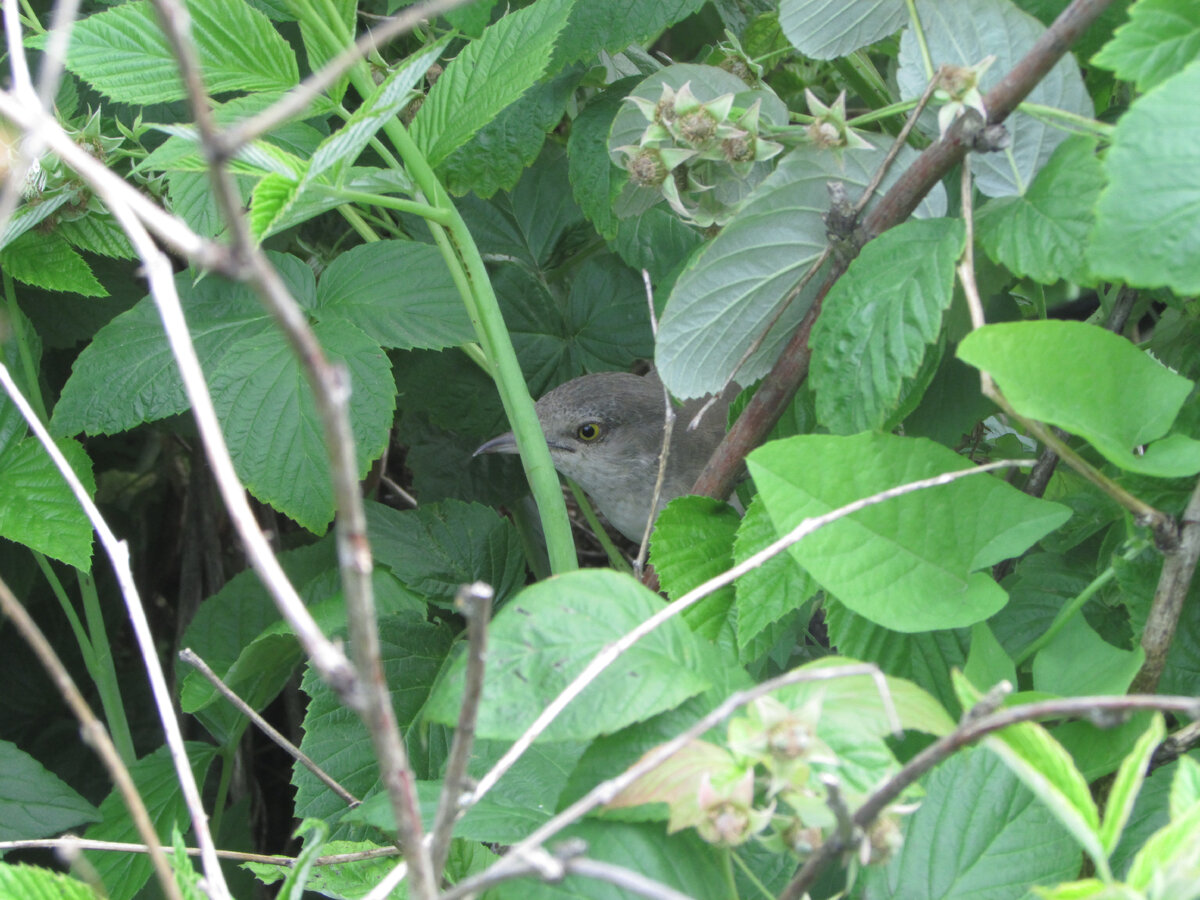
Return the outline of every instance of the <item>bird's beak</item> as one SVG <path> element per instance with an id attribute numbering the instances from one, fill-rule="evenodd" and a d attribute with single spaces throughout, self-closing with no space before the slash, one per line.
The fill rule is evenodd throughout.
<path id="1" fill-rule="evenodd" d="M 516 442 L 514 434 L 510 431 L 486 442 L 477 448 L 472 455 L 473 458 L 485 453 L 502 453 L 515 454 L 519 452 Z"/>

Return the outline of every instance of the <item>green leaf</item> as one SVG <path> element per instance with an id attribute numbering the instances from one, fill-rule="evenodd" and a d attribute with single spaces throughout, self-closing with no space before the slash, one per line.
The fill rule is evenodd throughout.
<path id="1" fill-rule="evenodd" d="M 99 255 L 117 259 L 135 259 L 136 255 L 131 243 L 111 214 L 106 210 L 100 209 L 97 201 L 93 201 L 92 207 L 88 210 L 87 214 L 75 219 L 60 221 L 57 226 L 57 233 L 74 247 Z"/>
<path id="2" fill-rule="evenodd" d="M 1058 426 L 1089 441 L 1107 460 L 1126 470 L 1159 477 L 1185 476 L 1200 472 L 1200 442 L 1179 434 L 1150 444 L 1166 434 L 1194 384 L 1167 369 L 1125 339 L 1099 327 L 1076 322 L 1032 321 L 989 325 L 971 332 L 959 346 L 958 357 L 992 375 L 1007 399 L 1019 414 Z M 1134 451 L 1147 443 L 1144 454 Z"/>
<path id="3" fill-rule="evenodd" d="M 544 74 L 554 43 L 566 22 L 575 0 L 544 0 L 535 5 L 510 13 L 486 29 L 479 39 L 471 42 L 446 68 L 430 91 L 412 123 L 412 137 L 431 165 L 436 166 L 519 97 Z"/>
<path id="4" fill-rule="evenodd" d="M 75 25 L 67 58 L 68 68 L 100 92 L 116 101 L 133 104 L 167 103 L 187 96 L 178 73 L 178 64 L 159 26 L 152 4 L 146 0 L 136 0 L 88 17 Z M 188 0 L 187 5 L 205 86 L 209 92 L 288 90 L 300 80 L 294 54 L 266 16 L 242 0 Z"/>
<path id="5" fill-rule="evenodd" d="M 1169 806 L 1171 818 L 1182 818 L 1191 807 L 1200 801 L 1200 762 L 1189 756 L 1184 756 L 1179 759 L 1177 770 L 1172 778 L 1169 796 Z"/>
<path id="6" fill-rule="evenodd" d="M 6 900 L 69 900 L 95 900 L 98 896 L 88 884 L 63 873 L 53 871 L 26 864 L 0 863 L 0 896 Z"/>
<path id="7" fill-rule="evenodd" d="M 661 599 L 629 576 L 606 570 L 580 570 L 536 584 L 523 591 L 497 615 L 489 636 L 488 667 L 477 733 L 482 737 L 509 740 L 517 738 L 599 651 L 661 609 Z M 585 740 L 614 731 L 673 707 L 708 687 L 708 680 L 695 669 L 697 638 L 678 620 L 673 618 L 642 639 L 612 664 L 551 724 L 541 740 Z M 461 656 L 435 691 L 425 714 L 431 721 L 449 724 L 456 722 L 461 699 L 465 661 Z"/>
<path id="8" fill-rule="evenodd" d="M 953 296 L 955 265 L 964 248 L 965 232 L 959 219 L 930 219 L 905 222 L 868 243 L 826 296 L 809 342 L 813 354 L 810 372 L 816 393 L 818 418 L 835 433 L 848 434 L 882 427 L 899 403 L 904 380 L 918 374 L 928 346 L 938 339 L 943 315 Z"/>
<path id="9" fill-rule="evenodd" d="M 860 615 L 896 631 L 910 632 L 966 626 L 991 616 L 1007 602 L 1004 591 L 982 569 L 1019 554 L 1070 516 L 1066 508 L 1026 496 L 993 476 L 964 478 L 942 487 L 914 492 L 868 508 L 824 527 L 789 549 L 797 561 L 827 590 Z M 804 520 L 909 481 L 969 468 L 969 461 L 930 441 L 870 433 L 849 437 L 807 435 L 773 442 L 750 453 L 749 468 L 780 536 Z"/>
<path id="10" fill-rule="evenodd" d="M 556 46 L 552 66 L 556 67 L 570 62 L 589 59 L 602 50 L 613 53 L 623 50 L 632 43 L 641 44 L 648 42 L 669 25 L 680 21 L 700 9 L 705 0 L 583 0 L 574 4 L 567 24 Z"/>
<path id="11" fill-rule="evenodd" d="M 1018 684 L 1014 663 L 998 642 L 986 622 L 980 622 L 972 626 L 970 652 L 963 670 L 964 674 L 972 683 L 981 685 L 986 689 L 1005 681 L 1014 686 Z"/>
<path id="12" fill-rule="evenodd" d="M 673 601 L 709 579 L 724 572 L 733 565 L 732 545 L 740 520 L 736 511 L 726 503 L 706 497 L 686 496 L 671 501 L 656 520 L 651 541 L 650 561 L 659 577 L 661 587 Z M 734 598 L 733 586 L 725 586 L 682 613 L 683 619 L 695 632 L 713 642 L 726 627 Z M 677 421 L 676 427 L 685 427 L 686 423 Z"/>
<path id="13" fill-rule="evenodd" d="M 1119 120 L 1104 165 L 1109 180 L 1096 208 L 1096 225 L 1088 251 L 1088 263 L 1098 276 L 1127 282 L 1138 287 L 1166 286 L 1182 295 L 1200 293 L 1200 185 L 1193 176 L 1200 168 L 1200 106 L 1191 101 L 1200 93 L 1200 60 L 1137 99 Z M 1188 173 L 1183 178 L 1163 177 L 1170 172 Z"/>
<path id="14" fill-rule="evenodd" d="M 1111 70 L 1122 80 L 1135 82 L 1139 91 L 1145 92 L 1175 74 L 1200 56 L 1200 7 L 1188 0 L 1141 0 L 1130 8 L 1128 21 L 1117 30 L 1110 41 L 1091 59 L 1092 65 Z"/>
<path id="15" fill-rule="evenodd" d="M 130 765 L 129 772 L 159 837 L 169 845 L 173 828 L 187 829 L 190 818 L 168 747 L 161 747 Z M 153 866 L 148 855 L 89 851 L 84 854 L 107 890 L 109 900 L 131 900 L 151 877 Z M 100 805 L 101 822 L 88 828 L 84 835 L 86 839 L 140 844 L 140 835 L 131 818 L 119 789 L 113 788 Z M 202 743 L 188 742 L 185 747 L 196 781 L 201 785 L 218 748 Z"/>
<path id="16" fill-rule="evenodd" d="M 50 457 L 37 439 L 31 436 L 20 440 L 10 439 L 0 449 L 0 535 L 87 572 L 91 567 L 93 528 L 75 496 Z M 91 461 L 83 447 L 73 440 L 59 439 L 56 443 L 91 496 L 96 493 Z"/>
<path id="17" fill-rule="evenodd" d="M 624 104 L 625 98 L 641 79 L 627 78 L 615 83 L 608 89 L 594 96 L 573 121 L 567 145 L 572 191 L 579 206 L 600 234 L 609 240 L 616 236 L 619 221 L 612 209 L 612 187 L 617 170 L 610 162 L 608 150 L 608 136 L 613 120 Z"/>
<path id="18" fill-rule="evenodd" d="M 755 638 L 771 625 L 802 606 L 817 590 L 817 584 L 795 561 L 790 554 L 781 553 L 739 578 L 734 585 L 737 640 L 740 658 L 750 648 Z M 734 560 L 739 564 L 766 547 L 776 539 L 775 529 L 761 497 L 756 494 L 741 522 L 734 543 Z"/>
<path id="19" fill-rule="evenodd" d="M 829 207 L 828 182 L 841 181 L 851 203 L 857 200 L 883 158 L 880 150 L 844 150 L 840 154 L 805 145 L 784 156 L 775 171 L 754 190 L 731 222 L 689 262 L 674 286 L 661 319 L 655 357 L 661 377 L 674 395 L 685 399 L 719 391 L 735 371 L 739 382 L 748 384 L 765 375 L 812 302 L 822 279 L 818 275 L 771 326 L 783 300 L 825 248 L 827 237 L 823 216 Z M 917 151 L 904 147 L 878 190 L 883 192 L 915 160 Z M 943 215 L 946 197 L 939 185 L 921 202 L 920 217 Z M 758 336 L 770 326 L 766 340 L 739 370 L 736 366 Z"/>
<path id="20" fill-rule="evenodd" d="M 339 255 L 322 274 L 314 314 L 319 320 L 344 321 L 354 324 L 385 348 L 414 349 L 440 349 L 474 340 L 474 331 L 462 300 L 439 250 L 432 245 L 407 241 L 393 240 L 363 244 Z"/>
<path id="21" fill-rule="evenodd" d="M 1146 775 L 1151 756 L 1166 734 L 1163 715 L 1156 712 L 1149 727 L 1144 733 L 1134 748 L 1123 761 L 1112 784 L 1106 805 L 1100 836 L 1106 855 L 1111 855 L 1129 819 L 1133 806 Z"/>
<path id="22" fill-rule="evenodd" d="M 322 534 L 334 515 L 334 498 L 324 431 L 301 364 L 283 334 L 273 330 L 236 341 L 214 370 L 209 383 L 234 464 L 246 487 L 259 499 L 275 507 L 314 533 Z M 377 343 L 352 324 L 336 320 L 318 323 L 313 330 L 329 359 L 346 366 L 350 389 L 349 419 L 355 442 L 357 476 L 361 478 L 386 445 L 395 403 L 395 386 L 387 358 Z"/>
<path id="23" fill-rule="evenodd" d="M 926 795 L 906 826 L 903 845 L 885 867 L 868 867 L 864 871 L 866 893 L 878 900 L 926 900 L 956 897 L 1024 897 L 1035 884 L 1052 884 L 1078 874 L 1079 856 L 1076 844 L 1022 783 L 991 755 L 974 749 L 960 752 L 934 770 L 924 783 Z"/>
<path id="24" fill-rule="evenodd" d="M 54 836 L 100 817 L 99 811 L 56 775 L 45 769 L 39 761 L 8 741 L 0 741 L 0 770 L 5 774 L 0 783 L 0 841 L 32 839 Z"/>
<path id="25" fill-rule="evenodd" d="M 48 218 L 65 205 L 78 202 L 80 198 L 78 192 L 74 190 L 61 189 L 54 193 L 47 193 L 40 196 L 37 202 L 23 204 L 15 211 L 0 234 L 0 248 L 6 247 L 16 239 Z"/>
<path id="26" fill-rule="evenodd" d="M 89 297 L 107 297 L 109 292 L 97 279 L 84 259 L 60 234 L 43 235 L 30 231 L 19 236 L 0 251 L 0 268 L 17 280 L 46 290 L 76 293 Z"/>
<path id="27" fill-rule="evenodd" d="M 1010 769 L 1046 806 L 1092 859 L 1098 870 L 1104 875 L 1108 875 L 1107 856 L 1100 838 L 1099 814 L 1086 782 L 1063 747 L 1040 725 L 1030 721 L 1010 726 L 985 738 L 983 744 L 1001 759 Z M 970 708 L 978 695 L 959 675 L 956 679 L 964 708 Z"/>
<path id="28" fill-rule="evenodd" d="M 975 66 L 991 55 L 996 59 L 980 78 L 979 89 L 984 95 L 1006 75 L 1045 32 L 1044 25 L 1009 0 L 955 0 L 954 4 L 933 0 L 917 0 L 916 9 L 935 72 L 941 65 Z M 977 188 L 987 196 L 996 197 L 1022 193 L 1056 148 L 1068 136 L 1065 131 L 1016 111 L 1003 122 L 1012 142 L 1003 153 L 979 154 L 971 161 Z M 1090 119 L 1096 113 L 1073 56 L 1065 54 L 1025 98 L 1029 102 L 1058 108 Z M 923 54 L 912 27 L 902 33 L 897 76 L 901 99 L 920 98 L 928 81 Z M 931 110 L 921 120 L 923 130 L 937 134 L 937 123 Z"/>
<path id="29" fill-rule="evenodd" d="M 1200 854 L 1200 802 L 1150 837 L 1134 858 L 1126 877 L 1127 884 L 1136 889 L 1146 891 L 1153 885 L 1162 892 L 1157 895 L 1165 898 L 1180 895 L 1185 891 L 1193 891 L 1197 882 L 1196 860 Z"/>
<path id="30" fill-rule="evenodd" d="M 101 328 L 87 347 L 77 356 L 52 417 L 51 428 L 59 434 L 111 434 L 185 411 L 189 404 L 154 301 L 148 296 Z M 191 273 L 178 273 L 175 282 L 201 365 L 209 376 L 237 340 L 261 334 L 275 326 L 250 288 L 210 274 L 195 285 Z M 311 269 L 296 257 L 268 254 L 292 295 L 305 307 L 311 307 L 316 284 Z"/>
<path id="31" fill-rule="evenodd" d="M 390 568 L 397 578 L 411 590 L 434 602 L 451 606 L 459 586 L 476 581 L 485 581 L 495 590 L 494 604 L 499 604 L 523 585 L 525 578 L 524 558 L 518 534 L 511 520 L 502 517 L 490 507 L 453 500 L 444 500 L 438 503 L 423 505 L 415 510 L 398 511 L 377 503 L 366 503 L 368 534 L 377 560 Z"/>
<path id="32" fill-rule="evenodd" d="M 816 59 L 836 59 L 882 39 L 898 31 L 906 22 L 908 17 L 902 3 L 882 3 L 878 0 L 846 0 L 832 7 L 827 0 L 781 0 L 779 7 L 779 26 L 792 45 L 804 55 Z"/>
<path id="33" fill-rule="evenodd" d="M 990 201 L 979 212 L 976 221 L 978 239 L 990 258 L 1019 276 L 1050 285 L 1061 279 L 1080 284 L 1090 284 L 1095 281 L 1085 260 L 1088 238 L 1094 219 L 1093 209 L 1105 181 L 1093 137 L 1075 135 L 1061 143 L 1023 195 L 997 198 Z"/>
<path id="34" fill-rule="evenodd" d="M 1140 645 L 1133 650 L 1123 650 L 1104 641 L 1080 615 L 1074 615 L 1052 640 L 1039 651 L 1034 659 L 1032 669 L 1034 689 L 1063 696 L 1084 696 L 1100 694 L 1124 694 L 1144 662 L 1145 654 Z M 1079 665 L 1080 659 L 1089 660 L 1086 668 Z"/>

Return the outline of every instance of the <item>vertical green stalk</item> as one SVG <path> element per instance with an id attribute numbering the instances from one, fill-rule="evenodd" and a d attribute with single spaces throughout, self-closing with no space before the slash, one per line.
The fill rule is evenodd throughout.
<path id="1" fill-rule="evenodd" d="M 132 738 L 121 695 L 119 683 L 94 582 L 89 574 L 76 570 L 94 658 L 94 667 L 88 671 L 96 685 L 112 739 L 123 761 L 128 765 L 136 761 Z"/>

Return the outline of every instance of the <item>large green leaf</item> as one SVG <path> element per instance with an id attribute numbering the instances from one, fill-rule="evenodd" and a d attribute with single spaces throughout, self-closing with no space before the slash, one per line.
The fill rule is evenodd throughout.
<path id="1" fill-rule="evenodd" d="M 515 739 L 586 665 L 596 653 L 661 609 L 661 599 L 630 577 L 609 570 L 582 570 L 537 583 L 514 598 L 495 619 L 489 637 L 488 666 L 477 732 L 483 738 Z M 675 706 L 708 687 L 709 681 L 695 668 L 698 654 L 693 633 L 676 618 L 665 623 L 619 657 L 549 726 L 543 740 L 585 740 L 614 731 Z M 425 712 L 431 721 L 449 724 L 456 722 L 462 694 L 465 661 L 461 656 L 435 691 Z"/>
<path id="2" fill-rule="evenodd" d="M 236 341 L 213 371 L 209 384 L 235 466 L 249 491 L 315 533 L 323 533 L 334 515 L 334 499 L 324 432 L 301 364 L 283 334 L 273 330 Z M 359 478 L 385 448 L 395 402 L 395 387 L 387 357 L 377 343 L 352 324 L 337 320 L 318 323 L 314 331 L 329 359 L 346 367 L 350 388 L 349 418 L 354 440 Z"/>
<path id="3" fill-rule="evenodd" d="M 84 258 L 58 233 L 44 234 L 24 232 L 0 251 L 0 265 L 8 275 L 19 281 L 47 290 L 77 293 L 89 297 L 108 297 L 108 290 L 98 281 Z"/>
<path id="4" fill-rule="evenodd" d="M 61 779 L 44 768 L 40 762 L 8 741 L 0 741 L 0 769 L 5 775 L 0 781 L 0 840 L 6 841 L 50 837 L 99 818 L 99 811 Z"/>
<path id="5" fill-rule="evenodd" d="M 480 38 L 472 42 L 450 63 L 431 89 L 410 127 L 413 137 L 431 165 L 436 166 L 509 105 L 515 101 L 545 73 L 554 44 L 565 24 L 575 0 L 543 0 L 533 5 L 510 13 L 486 29 Z"/>
<path id="6" fill-rule="evenodd" d="M 1090 60 L 1093 65 L 1114 71 L 1121 80 L 1134 81 L 1139 90 L 1146 91 L 1173 75 L 1200 56 L 1200 6 L 1190 0 L 1141 0 L 1130 9 L 1128 22 L 1117 30 L 1110 41 Z"/>
<path id="7" fill-rule="evenodd" d="M 1101 195 L 1096 211 L 1096 225 L 1087 256 L 1095 274 L 1144 287 L 1166 286 L 1183 295 L 1200 293 L 1200 105 L 1192 101 L 1200 94 L 1200 61 L 1195 62 L 1138 99 L 1119 121 L 1105 163 L 1108 185 Z"/>
<path id="8" fill-rule="evenodd" d="M 658 575 L 662 588 L 673 601 L 711 578 L 723 573 L 733 565 L 732 545 L 740 519 L 736 511 L 726 503 L 706 497 L 690 496 L 673 499 L 656 519 L 650 547 L 650 561 Z M 693 630 L 710 641 L 716 641 L 722 632 L 730 633 L 729 615 L 734 599 L 734 587 L 728 586 L 715 592 L 684 612 L 683 618 Z M 685 427 L 681 420 L 675 427 Z"/>
<path id="9" fill-rule="evenodd" d="M 101 328 L 75 361 L 52 417 L 52 429 L 61 434 L 110 434 L 185 411 L 189 405 L 178 370 L 164 334 L 157 307 L 148 296 Z M 274 325 L 250 288 L 210 274 L 195 285 L 191 273 L 179 273 L 175 281 L 201 365 L 210 376 L 237 340 L 262 334 Z M 294 297 L 309 308 L 316 288 L 311 268 L 294 257 L 271 254 L 272 262 Z"/>
<path id="10" fill-rule="evenodd" d="M 519 536 L 511 520 L 501 517 L 494 509 L 476 503 L 468 504 L 452 499 L 425 505 L 415 510 L 398 511 L 377 503 L 367 503 L 368 535 L 377 560 L 388 567 L 406 586 L 428 599 L 446 605 L 451 604 L 460 585 L 483 580 L 492 587 L 497 605 L 523 585 L 526 574 Z"/>
<path id="11" fill-rule="evenodd" d="M 28 864 L 0 863 L 0 897 L 25 900 L 96 900 L 97 895 L 88 884 L 66 874 Z"/>
<path id="12" fill-rule="evenodd" d="M 1125 650 L 1107 643 L 1079 614 L 1070 619 L 1054 639 L 1039 651 L 1033 661 L 1032 672 L 1034 689 L 1064 696 L 1085 696 L 1101 694 L 1123 694 L 1129 687 L 1144 661 L 1145 653 L 1139 645 L 1133 650 Z M 1089 660 L 1086 668 L 1079 665 L 1080 659 Z"/>
<path id="13" fill-rule="evenodd" d="M 610 239 L 617 234 L 618 220 L 612 208 L 612 188 L 617 172 L 609 160 L 608 136 L 613 120 L 622 107 L 625 98 L 638 82 L 638 78 L 628 78 L 617 82 L 607 90 L 593 97 L 573 121 L 568 141 L 568 151 L 571 187 L 577 203 L 600 234 Z"/>
<path id="14" fill-rule="evenodd" d="M 919 373 L 928 345 L 938 339 L 943 315 L 953 296 L 955 266 L 964 246 L 965 233 L 960 219 L 932 219 L 905 222 L 867 244 L 827 295 L 810 339 L 813 356 L 810 370 L 820 421 L 836 433 L 847 434 L 882 427 L 898 406 L 904 381 Z"/>
<path id="15" fill-rule="evenodd" d="M 793 46 L 806 56 L 818 59 L 835 59 L 880 40 L 898 31 L 908 20 L 902 0 L 843 0 L 832 4 L 827 0 L 781 0 L 779 7 L 779 26 Z"/>
<path id="16" fill-rule="evenodd" d="M 39 441 L 30 435 L 18 441 L 14 434 L 0 449 L 0 536 L 67 563 L 85 572 L 90 570 L 93 540 L 92 526 L 67 483 Z M 83 447 L 73 440 L 61 439 L 56 443 L 91 496 L 96 493 L 91 462 Z"/>
<path id="17" fill-rule="evenodd" d="M 994 757 L 977 749 L 959 753 L 933 771 L 924 784 L 926 796 L 906 826 L 903 845 L 885 867 L 868 867 L 864 871 L 869 896 L 878 900 L 927 900 L 963 897 L 1022 897 L 1035 884 L 1052 884 L 1076 875 L 1080 859 L 1075 843 L 1034 795 Z"/>
<path id="18" fill-rule="evenodd" d="M 897 76 L 901 97 L 913 100 L 922 94 L 928 81 L 923 50 L 927 46 L 935 70 L 942 65 L 975 66 L 991 55 L 996 58 L 980 79 L 980 91 L 985 94 L 1022 58 L 1046 30 L 1041 23 L 1009 0 L 956 0 L 951 4 L 938 0 L 917 0 L 916 8 L 925 39 L 921 45 L 910 26 L 902 35 Z M 986 195 L 995 197 L 1021 193 L 1068 133 L 1020 112 L 1007 117 L 1004 124 L 1012 143 L 1003 153 L 977 154 L 971 160 L 978 188 Z M 1065 54 L 1026 97 L 1028 102 L 1051 106 L 1089 118 L 1096 113 L 1073 56 Z M 937 132 L 935 118 L 930 112 L 922 120 L 922 126 Z"/>
<path id="19" fill-rule="evenodd" d="M 465 343 L 474 338 L 474 331 L 457 288 L 439 251 L 429 244 L 395 240 L 363 244 L 339 255 L 322 274 L 314 314 L 320 320 L 352 322 L 383 347 L 406 349 L 440 349 Z"/>
<path id="20" fill-rule="evenodd" d="M 146 0 L 135 0 L 86 18 L 73 29 L 67 63 L 69 68 L 98 91 L 119 102 L 134 104 L 166 103 L 187 96 L 178 73 L 178 65 L 161 30 L 152 4 Z M 199 57 L 205 86 L 209 92 L 285 90 L 297 85 L 299 76 L 294 53 L 265 16 L 243 0 L 190 0 L 186 4 L 192 20 L 192 34 Z"/>
<path id="21" fill-rule="evenodd" d="M 1003 606 L 1007 596 L 983 569 L 1020 553 L 1068 518 L 1067 508 L 1026 496 L 993 476 L 962 478 L 948 485 L 911 493 L 873 506 L 824 527 L 789 549 L 797 561 L 825 588 L 858 614 L 893 630 L 909 632 L 960 627 L 985 619 Z M 971 467 L 969 461 L 928 440 L 867 433 L 851 437 L 807 435 L 773 442 L 752 452 L 746 461 L 779 535 L 789 532 L 804 520 L 910 481 Z"/>
<path id="22" fill-rule="evenodd" d="M 1074 322 L 1041 321 L 990 325 L 972 332 L 961 343 L 957 354 L 967 362 L 991 374 L 1017 413 L 1056 425 L 1086 439 L 1110 461 L 1126 470 L 1162 477 L 1186 476 L 1200 472 L 1200 442 L 1178 433 L 1164 439 L 1194 384 L 1160 365 L 1128 341 L 1100 327 Z M 1136 451 L 1146 444 L 1144 454 Z"/>
<path id="23" fill-rule="evenodd" d="M 732 221 L 690 261 L 673 288 L 661 320 L 655 357 L 662 379 L 676 396 L 690 398 L 721 390 L 757 337 L 769 326 L 784 299 L 824 249 L 827 241 L 824 214 L 829 208 L 828 183 L 838 181 L 845 185 L 850 202 L 857 200 L 884 156 L 881 150 L 845 150 L 839 153 L 805 144 L 784 157 L 773 174 L 756 187 Z M 763 342 L 736 374 L 738 381 L 748 384 L 765 374 L 811 304 L 821 280 L 818 276 L 784 311 Z M 921 217 L 943 215 L 946 195 L 939 185 L 926 198 L 916 213 Z M 916 151 L 906 147 L 900 152 L 879 190 L 883 192 L 916 157 Z"/>
<path id="24" fill-rule="evenodd" d="M 705 0 L 581 0 L 575 3 L 563 33 L 556 46 L 552 65 L 556 67 L 570 62 L 589 59 L 602 50 L 614 53 L 634 44 L 643 44 L 656 36 L 669 25 L 680 21 L 700 9 Z"/>
<path id="25" fill-rule="evenodd" d="M 1074 136 L 1061 143 L 1023 195 L 994 198 L 980 210 L 976 220 L 978 240 L 991 258 L 1019 276 L 1028 277 L 1044 284 L 1052 284 L 1061 279 L 1087 285 L 1094 281 L 1085 259 L 1089 234 L 1094 220 L 1094 207 L 1104 182 L 1100 161 L 1095 155 L 1096 140 L 1086 136 Z"/>

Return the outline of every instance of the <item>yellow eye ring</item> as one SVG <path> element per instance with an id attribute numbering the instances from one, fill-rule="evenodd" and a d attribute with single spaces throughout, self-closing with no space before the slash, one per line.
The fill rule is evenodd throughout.
<path id="1" fill-rule="evenodd" d="M 594 422 L 588 422 L 579 426 L 575 435 L 584 442 L 593 442 L 599 439 L 603 432 L 601 425 Z"/>

